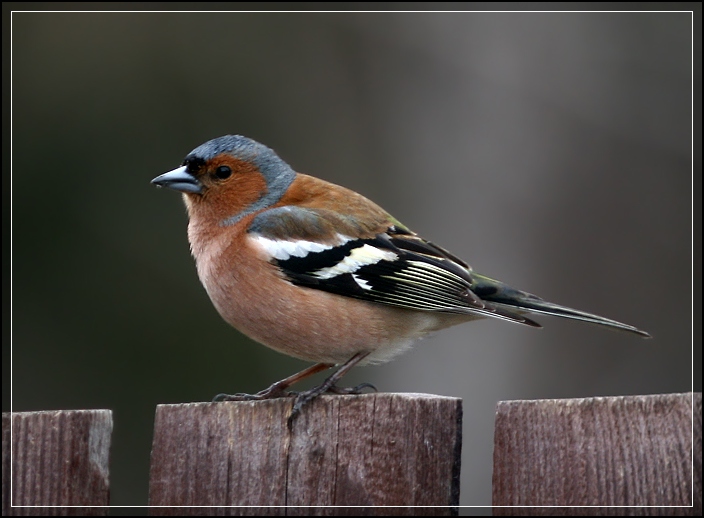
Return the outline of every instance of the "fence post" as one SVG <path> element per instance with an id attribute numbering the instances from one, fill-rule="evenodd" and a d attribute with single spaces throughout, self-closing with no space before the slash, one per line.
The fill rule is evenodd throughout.
<path id="1" fill-rule="evenodd" d="M 495 436 L 493 487 L 493 506 L 557 506 L 553 507 L 503 507 L 494 509 L 494 515 L 649 515 L 702 515 L 702 509 L 702 446 L 701 393 L 641 396 L 603 397 L 580 399 L 499 402 L 497 409 Z M 623 508 L 579 506 L 628 506 Z M 634 506 L 658 506 L 638 509 Z"/>
<path id="2" fill-rule="evenodd" d="M 459 501 L 459 478 L 462 412 L 460 399 L 417 394 L 368 394 L 357 396 L 321 396 L 305 407 L 289 431 L 286 422 L 292 406 L 292 399 L 250 402 L 204 403 L 157 406 L 150 475 L 150 506 L 187 506 L 181 508 L 150 507 L 151 515 L 240 515 L 257 514 L 286 515 L 374 514 L 443 515 L 456 514 Z M 233 506 L 218 509 L 188 506 Z M 360 508 L 343 507 L 332 509 L 328 506 L 364 506 Z M 416 508 L 405 506 L 439 506 L 443 507 Z M 370 506 L 395 506 L 390 509 Z"/>
<path id="3" fill-rule="evenodd" d="M 60 410 L 2 414 L 2 512 L 2 516 L 37 515 L 52 515 L 56 516 L 79 515 L 107 516 L 108 507 L 65 507 L 70 506 L 109 506 L 109 452 L 112 428 L 112 413 L 108 410 Z M 31 508 L 11 506 L 61 506 Z M 10 431 L 12 431 L 12 457 L 10 453 Z"/>

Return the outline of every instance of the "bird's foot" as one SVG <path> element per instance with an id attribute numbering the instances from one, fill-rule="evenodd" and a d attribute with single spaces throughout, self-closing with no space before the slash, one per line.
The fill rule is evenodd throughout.
<path id="1" fill-rule="evenodd" d="M 292 397 L 297 395 L 297 393 L 288 391 L 286 389 L 289 385 L 284 385 L 280 382 L 277 382 L 266 389 L 254 394 L 239 393 L 233 394 L 226 394 L 222 393 L 217 395 L 213 398 L 213 402 L 234 401 L 256 401 L 281 398 L 284 397 Z"/>
<path id="2" fill-rule="evenodd" d="M 320 371 L 328 369 L 331 365 L 328 364 L 318 363 L 275 383 L 266 389 L 254 394 L 239 393 L 230 395 L 228 394 L 218 394 L 213 398 L 213 402 L 230 401 L 254 401 L 296 396 L 298 393 L 287 391 L 288 387 L 297 382 Z"/>
<path id="3" fill-rule="evenodd" d="M 291 430 L 293 422 L 300 413 L 303 407 L 322 394 L 328 393 L 342 395 L 356 395 L 361 394 L 364 389 L 369 388 L 376 392 L 376 387 L 370 383 L 363 383 L 354 387 L 344 388 L 336 386 L 335 381 L 329 378 L 322 384 L 297 394 L 291 413 L 288 419 L 288 426 Z"/>

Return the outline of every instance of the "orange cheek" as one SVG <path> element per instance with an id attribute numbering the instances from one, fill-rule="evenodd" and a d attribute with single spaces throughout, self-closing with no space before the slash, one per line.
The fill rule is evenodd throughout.
<path id="1" fill-rule="evenodd" d="M 220 181 L 213 179 L 209 181 L 208 192 L 205 197 L 213 210 L 223 218 L 232 216 L 244 210 L 262 197 L 266 192 L 267 188 L 265 180 L 259 171 L 253 165 L 234 159 L 229 159 L 218 163 L 230 166 L 233 172 L 232 176 L 226 180 Z"/>

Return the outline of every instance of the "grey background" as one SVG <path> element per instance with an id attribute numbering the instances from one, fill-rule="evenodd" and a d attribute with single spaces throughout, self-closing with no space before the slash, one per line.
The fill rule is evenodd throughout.
<path id="1" fill-rule="evenodd" d="M 208 400 L 217 392 L 255 391 L 307 365 L 253 343 L 220 320 L 198 280 L 185 236 L 186 214 L 178 194 L 151 187 L 149 179 L 178 165 L 187 152 L 208 139 L 232 132 L 247 135 L 272 147 L 296 169 L 354 189 L 376 201 L 415 231 L 466 259 L 478 271 L 557 302 L 633 324 L 654 334 L 652 340 L 548 317 L 539 318 L 546 328 L 535 330 L 498 321 L 483 321 L 453 328 L 419 342 L 413 350 L 388 365 L 356 369 L 346 382 L 371 381 L 383 391 L 422 392 L 463 397 L 465 413 L 461 504 L 490 505 L 494 407 L 499 400 L 681 392 L 690 391 L 694 353 L 694 390 L 701 391 L 701 337 L 698 321 L 692 354 L 692 256 L 691 15 L 684 13 L 15 13 L 12 17 L 12 169 L 9 162 L 9 16 L 3 16 L 4 89 L 3 322 L 10 320 L 9 291 L 12 286 L 11 327 L 3 325 L 3 411 L 10 410 L 10 363 L 13 411 L 105 407 L 113 410 L 112 504 L 145 506 L 153 413 L 156 404 Z M 698 37 L 694 92 L 701 93 L 701 41 Z M 693 157 L 696 176 L 701 176 L 701 146 L 697 138 Z M 701 212 L 694 219 L 699 240 Z"/>

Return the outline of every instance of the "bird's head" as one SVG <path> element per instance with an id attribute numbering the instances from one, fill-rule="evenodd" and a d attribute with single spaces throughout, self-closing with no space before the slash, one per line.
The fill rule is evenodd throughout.
<path id="1" fill-rule="evenodd" d="M 228 226 L 236 223 L 247 215 L 272 206 L 279 201 L 297 175 L 273 150 L 249 138 L 236 135 L 227 135 L 209 141 L 197 147 L 186 156 L 180 167 L 154 178 L 151 182 L 160 187 L 167 187 L 183 193 L 185 203 L 192 218 L 196 212 L 205 211 L 217 217 L 220 225 Z"/>

